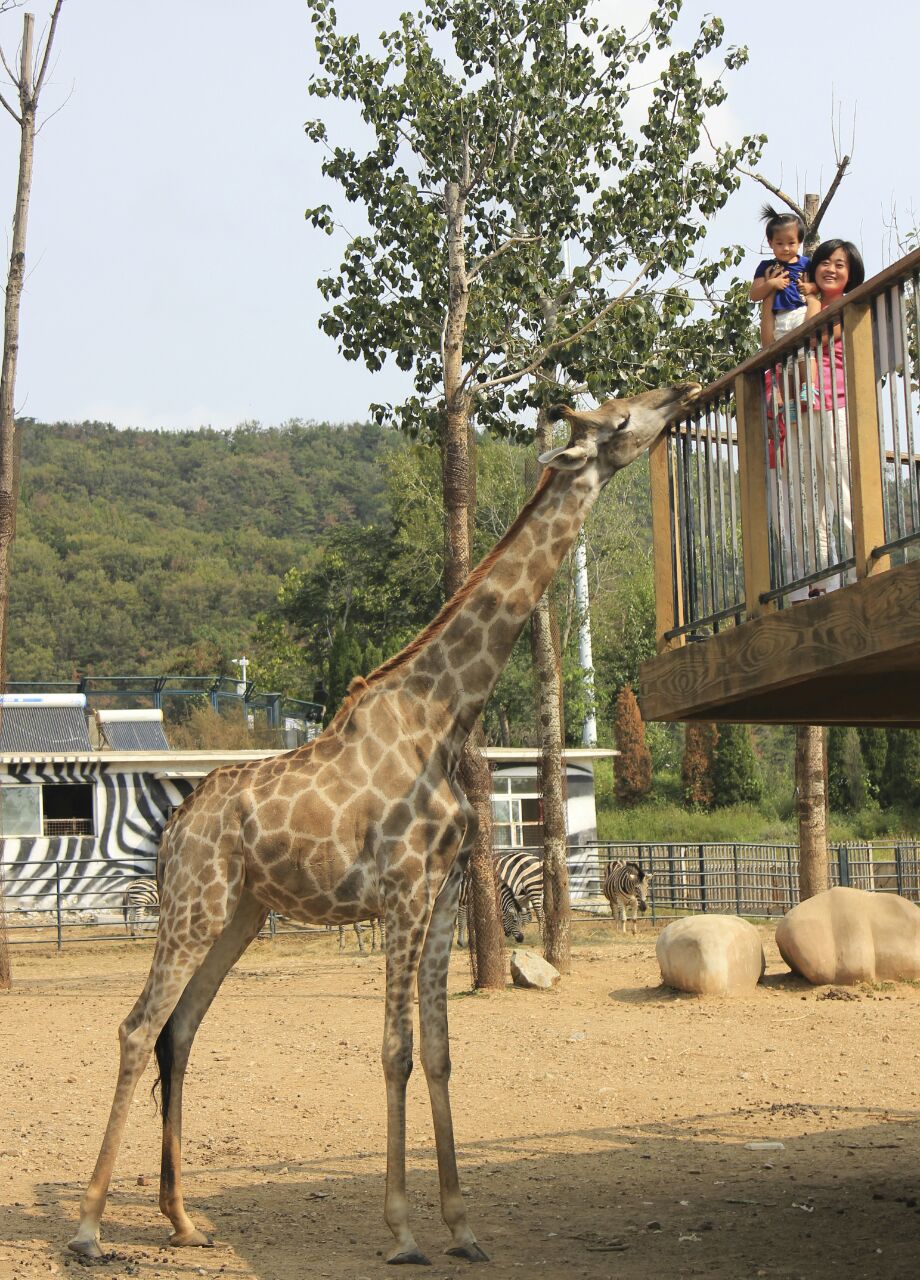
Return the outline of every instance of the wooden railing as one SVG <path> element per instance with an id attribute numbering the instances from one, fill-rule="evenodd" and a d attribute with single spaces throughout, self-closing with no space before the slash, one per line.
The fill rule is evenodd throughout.
<path id="1" fill-rule="evenodd" d="M 917 250 L 705 389 L 689 416 L 673 424 L 651 451 L 658 646 L 660 652 L 878 573 L 920 554 L 920 358 L 920 254 Z"/>

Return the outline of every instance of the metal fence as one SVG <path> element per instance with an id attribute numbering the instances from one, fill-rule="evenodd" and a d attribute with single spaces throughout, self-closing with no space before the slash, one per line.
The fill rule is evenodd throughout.
<path id="1" fill-rule="evenodd" d="M 635 861 L 651 876 L 648 917 L 653 921 L 691 913 L 723 913 L 762 918 L 778 918 L 798 903 L 798 849 L 794 844 L 670 843 L 601 843 L 571 847 L 568 856 L 572 901 L 576 923 L 607 915 L 601 887 L 608 867 L 615 861 Z M 70 893 L 63 865 L 54 861 L 30 865 L 30 880 L 8 892 L 5 906 L 10 944 L 51 944 L 59 949 L 69 942 L 124 941 L 128 936 L 122 913 L 122 894 L 138 870 L 131 864 L 121 868 L 110 860 L 99 859 L 95 884 L 84 875 L 79 891 Z M 920 905 L 920 842 L 902 841 L 834 845 L 829 849 L 830 883 L 878 892 L 898 893 Z M 299 926 L 271 912 L 263 936 L 325 934 L 325 926 Z M 136 922 L 138 937 L 151 936 L 157 924 L 154 915 Z M 541 858 L 542 849 L 528 848 L 523 851 Z"/>

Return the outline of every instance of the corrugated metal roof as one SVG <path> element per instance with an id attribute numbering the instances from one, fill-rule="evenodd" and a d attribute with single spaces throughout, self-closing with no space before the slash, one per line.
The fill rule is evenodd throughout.
<path id="1" fill-rule="evenodd" d="M 156 751 L 169 749 L 169 744 L 161 722 L 147 718 L 137 719 L 102 720 L 100 725 L 101 731 L 108 745 L 114 750 L 147 750 Z"/>
<path id="2" fill-rule="evenodd" d="M 73 705 L 62 706 L 26 704 L 22 705 L 4 705 L 0 711 L 0 752 L 70 752 L 91 750 L 85 712 L 82 707 Z"/>

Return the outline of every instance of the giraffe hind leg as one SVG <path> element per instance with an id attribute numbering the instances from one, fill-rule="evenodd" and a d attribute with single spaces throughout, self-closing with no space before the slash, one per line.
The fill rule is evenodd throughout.
<path id="1" fill-rule="evenodd" d="M 156 1040 L 179 999 L 185 986 L 207 953 L 212 939 L 203 932 L 201 937 L 185 937 L 183 946 L 175 952 L 167 931 L 160 931 L 150 972 L 142 994 L 119 1029 L 120 1063 L 114 1098 L 96 1165 L 81 1204 L 81 1215 L 77 1234 L 67 1245 L 71 1251 L 87 1259 L 101 1258 L 100 1225 L 107 1198 L 111 1176 L 137 1083 L 145 1068 Z"/>
<path id="2" fill-rule="evenodd" d="M 234 914 L 185 988 L 179 1001 L 156 1041 L 155 1047 L 160 1076 L 163 1123 L 159 1208 L 172 1224 L 174 1232 L 169 1241 L 172 1246 L 212 1246 L 211 1238 L 196 1228 L 185 1210 L 181 1181 L 182 1096 L 185 1073 L 194 1037 L 225 976 L 258 934 L 267 916 L 267 910 L 245 889 Z"/>

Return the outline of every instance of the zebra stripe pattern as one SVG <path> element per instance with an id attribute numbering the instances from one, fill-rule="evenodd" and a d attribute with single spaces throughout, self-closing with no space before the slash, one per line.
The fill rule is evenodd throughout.
<path id="1" fill-rule="evenodd" d="M 142 919 L 158 921 L 159 911 L 159 897 L 156 879 L 142 877 L 131 882 L 122 894 L 122 909 L 126 929 L 131 937 L 135 937 L 139 931 L 139 926 Z"/>
<path id="2" fill-rule="evenodd" d="M 648 888 L 652 878 L 652 873 L 647 873 L 635 862 L 618 861 L 609 866 L 603 884 L 603 894 L 607 899 L 613 916 L 620 915 L 621 930 L 625 935 L 628 910 L 632 908 L 633 920 L 633 936 L 637 934 L 637 917 L 640 910 L 643 914 L 647 909 Z"/>
<path id="3" fill-rule="evenodd" d="M 532 855 L 521 853 L 498 854 L 495 859 L 499 886 L 499 896 L 504 934 L 519 943 L 524 940 L 523 924 L 531 909 L 542 925 L 543 887 L 543 863 Z M 466 946 L 468 931 L 468 910 L 469 874 L 465 873 L 461 882 L 457 928 L 457 942 L 459 946 Z"/>

